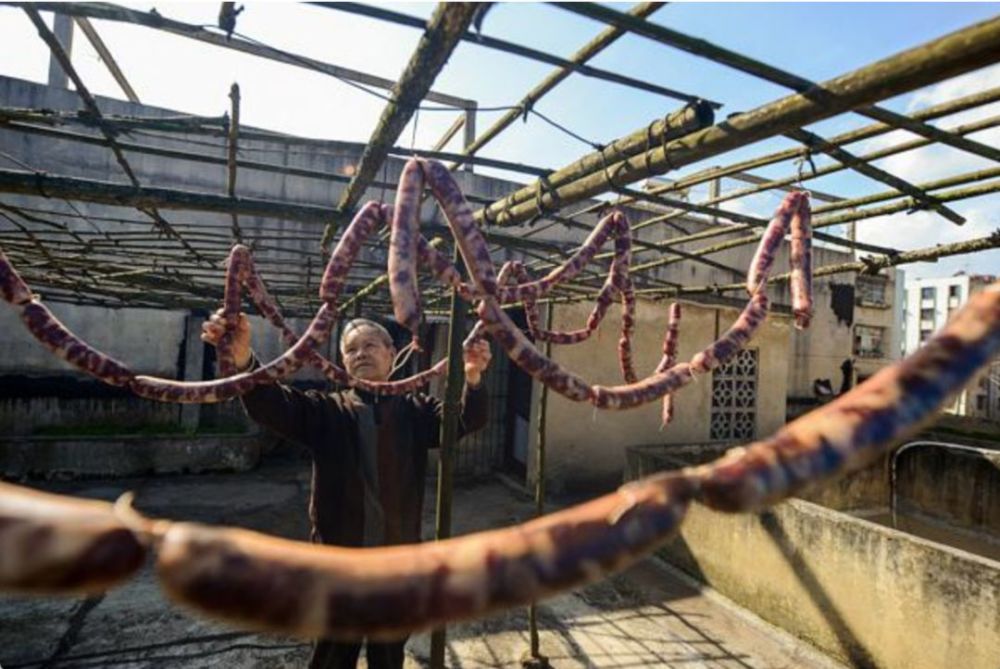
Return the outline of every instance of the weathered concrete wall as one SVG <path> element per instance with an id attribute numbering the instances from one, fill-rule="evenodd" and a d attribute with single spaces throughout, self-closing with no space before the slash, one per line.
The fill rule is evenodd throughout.
<path id="1" fill-rule="evenodd" d="M 855 511 L 887 508 L 889 503 L 889 456 L 885 456 L 863 469 L 842 476 L 835 480 L 799 491 L 796 497 L 839 511 Z M 734 444 L 722 442 L 681 444 L 652 444 L 627 448 L 625 479 L 631 480 L 660 471 L 709 463 L 721 457 Z"/>
<path id="2" fill-rule="evenodd" d="M 766 619 L 854 666 L 936 669 L 951 667 L 995 669 L 1000 662 L 1000 563 L 917 538 L 799 500 L 793 500 L 761 514 L 723 515 L 696 504 L 689 512 L 680 536 L 663 550 L 663 556 Z"/>
<path id="3" fill-rule="evenodd" d="M 143 476 L 153 474 L 199 473 L 221 471 L 246 471 L 256 466 L 260 457 L 263 440 L 259 435 L 155 437 L 148 436 L 83 438 L 77 437 L 38 437 L 14 439 L 0 439 L 0 477 L 18 479 L 34 477 L 55 478 Z"/>
<path id="4" fill-rule="evenodd" d="M 854 311 L 853 296 L 853 275 L 845 274 L 814 282 L 814 294 L 815 312 L 809 328 L 804 330 L 795 330 L 793 337 L 794 364 L 789 365 L 788 396 L 798 398 L 814 398 L 813 382 L 819 379 L 829 379 L 835 394 L 840 389 L 842 377 L 841 365 L 852 356 Z M 841 262 L 842 254 L 825 249 L 816 249 L 814 267 Z"/>
<path id="5" fill-rule="evenodd" d="M 660 550 L 660 555 L 772 623 L 787 630 L 852 666 L 927 669 L 950 667 L 993 669 L 1000 665 L 1000 562 L 933 543 L 795 498 L 759 514 L 723 514 L 692 504 L 678 536 Z M 630 478 L 677 463 L 705 458 L 713 450 L 699 446 L 677 456 L 664 456 L 670 448 L 638 449 L 630 455 Z"/>
<path id="6" fill-rule="evenodd" d="M 548 486 L 555 492 L 591 489 L 607 489 L 621 482 L 627 447 L 639 444 L 704 442 L 709 439 L 712 385 L 710 376 L 706 376 L 675 393 L 675 417 L 668 427 L 661 432 L 661 406 L 659 402 L 624 411 L 595 411 L 590 404 L 572 402 L 554 393 L 549 393 L 546 435 L 547 445 L 546 465 Z M 770 434 L 785 422 L 785 384 L 788 372 L 790 323 L 787 318 L 771 315 L 749 346 L 759 350 L 756 416 L 757 435 Z M 617 344 L 620 328 L 620 308 L 612 307 L 597 334 L 588 341 L 570 346 L 553 347 L 553 358 L 561 365 L 580 374 L 590 382 L 611 385 L 623 383 L 618 361 Z M 709 344 L 737 318 L 738 310 L 683 304 L 678 358 L 685 361 Z M 635 367 L 640 378 L 650 374 L 662 356 L 662 340 L 667 324 L 667 303 L 640 300 L 637 307 L 637 322 L 633 344 Z M 554 330 L 576 329 L 585 322 L 591 306 L 581 305 L 558 305 L 554 314 Z"/>
<path id="7" fill-rule="evenodd" d="M 897 459 L 896 497 L 898 511 L 913 512 L 944 521 L 951 525 L 989 534 L 1000 541 L 1000 452 L 984 450 L 959 450 L 923 445 L 902 450 Z"/>

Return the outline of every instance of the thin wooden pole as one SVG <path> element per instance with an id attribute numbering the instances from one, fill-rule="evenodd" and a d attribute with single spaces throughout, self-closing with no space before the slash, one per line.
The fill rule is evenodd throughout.
<path id="1" fill-rule="evenodd" d="M 634 89 L 685 101 L 697 100 L 697 96 L 684 93 L 655 84 L 566 59 L 519 44 L 468 31 L 462 36 L 463 40 L 484 48 L 488 48 L 550 64 L 576 72 L 582 75 L 627 86 Z M 364 4 L 347 2 L 313 2 L 312 4 L 371 17 L 402 25 L 423 28 L 423 21 L 416 17 Z M 651 3 L 659 6 L 666 3 Z"/>
<path id="2" fill-rule="evenodd" d="M 233 36 L 228 38 L 223 34 L 207 30 L 200 26 L 170 19 L 157 12 L 145 12 L 107 3 L 91 3 L 34 2 L 30 3 L 10 3 L 15 6 L 31 6 L 41 11 L 50 11 L 76 17 L 84 17 L 140 25 L 219 47 L 318 72 L 343 80 L 352 81 L 390 91 L 396 85 L 395 81 L 306 57 Z M 428 100 L 464 109 L 469 100 L 429 90 L 426 96 Z"/>
<path id="3" fill-rule="evenodd" d="M 545 493 L 546 433 L 548 389 L 545 384 L 541 384 L 537 431 L 537 439 L 535 453 L 535 516 L 539 517 L 545 514 Z M 537 604 L 532 602 L 529 609 L 530 656 L 521 662 L 524 669 L 544 669 L 549 667 L 548 658 L 541 654 L 538 626 Z M 550 301 L 546 306 L 546 328 L 553 329 L 554 306 Z M 551 342 L 547 340 L 544 346 L 544 353 L 547 358 L 551 358 Z"/>
<path id="4" fill-rule="evenodd" d="M 529 108 L 573 73 L 575 67 L 584 64 L 623 35 L 626 31 L 613 27 L 609 27 L 575 53 L 570 59 L 574 67 L 561 67 L 553 71 L 527 93 L 515 106 L 516 108 L 508 111 L 472 142 L 466 144 L 464 152 L 465 156 L 459 158 L 448 167 L 455 170 L 488 143 L 523 115 L 523 110 Z M 661 2 L 645 2 L 638 4 L 629 10 L 630 14 L 641 17 L 649 16 L 665 4 Z"/>
<path id="5" fill-rule="evenodd" d="M 104 63 L 128 99 L 134 103 L 140 103 L 140 100 L 111 53 L 97 31 L 86 17 L 76 17 L 75 22 L 81 29 Z"/>
<path id="6" fill-rule="evenodd" d="M 694 38 L 653 23 L 635 18 L 614 9 L 595 4 L 596 3 L 555 3 L 565 9 L 621 27 L 659 42 L 674 47 L 801 93 L 813 90 L 817 84 L 812 81 L 746 56 L 715 45 L 705 40 Z M 854 110 L 859 114 L 926 137 L 935 141 L 996 161 L 1000 161 L 1000 149 L 963 138 L 955 137 L 933 126 L 877 106 L 864 104 Z"/>
<path id="7" fill-rule="evenodd" d="M 476 218 L 504 225 L 513 225 L 527 221 L 538 214 L 539 207 L 549 211 L 626 185 L 645 177 L 663 173 L 760 140 L 766 139 L 887 97 L 892 97 L 997 62 L 1000 58 L 996 45 L 1000 40 L 1000 17 L 977 24 L 853 71 L 798 94 L 791 95 L 727 119 L 724 123 L 701 130 L 615 164 L 604 170 L 543 194 L 530 202 L 508 206 L 515 199 L 509 196 L 478 212 Z M 522 189 L 521 196 L 534 194 L 542 187 L 537 183 Z"/>
<path id="8" fill-rule="evenodd" d="M 859 261 L 835 264 L 816 268 L 813 273 L 813 277 L 818 277 L 850 272 L 869 274 L 876 274 L 879 270 L 911 263 L 932 261 L 956 255 L 962 255 L 1000 248 L 1000 229 L 988 236 L 951 244 L 934 246 L 901 253 L 894 256 L 866 257 Z M 678 290 L 672 295 L 685 295 L 703 293 L 716 293 L 741 290 L 745 290 L 745 282 L 723 285 L 687 287 Z M 784 273 L 769 278 L 768 283 L 789 281 L 792 273 Z M 647 291 L 639 290 L 635 293 L 649 296 L 655 293 L 666 294 L 658 289 Z"/>
<path id="9" fill-rule="evenodd" d="M 89 113 L 99 122 L 102 118 L 102 114 L 96 101 L 73 66 L 69 56 L 56 37 L 48 28 L 35 7 L 30 4 L 22 8 L 36 28 L 40 37 L 47 44 L 54 59 L 58 61 L 62 68 L 73 82 L 77 93 Z M 162 217 L 154 206 L 147 209 L 139 209 L 145 214 L 168 236 L 177 240 L 192 256 L 205 263 L 210 263 Z M 138 188 L 140 184 L 133 170 L 124 155 L 114 135 L 104 125 L 98 125 L 115 157 L 117 162 L 134 187 Z"/>
<path id="10" fill-rule="evenodd" d="M 452 288 L 449 321 L 448 357 L 449 363 L 445 389 L 445 396 L 441 431 L 437 488 L 437 505 L 435 535 L 436 540 L 448 539 L 451 534 L 454 447 L 457 442 L 462 390 L 464 383 L 463 350 L 465 305 L 456 290 Z M 444 656 L 446 637 L 446 627 L 433 630 L 431 637 L 431 655 L 430 660 L 432 669 L 442 669 L 444 665 Z M 451 262 L 458 263 L 457 246 Z"/>
<path id="11" fill-rule="evenodd" d="M 819 177 L 842 171 L 847 168 L 842 164 L 834 163 L 818 168 L 814 173 L 811 169 L 801 177 L 797 174 L 779 179 L 766 179 L 759 177 L 749 177 L 745 173 L 727 171 L 725 175 L 737 179 L 746 180 L 756 185 L 735 190 L 704 200 L 701 205 L 713 205 L 774 189 L 787 190 L 801 182 L 810 181 Z M 870 163 L 880 159 L 933 144 L 929 139 L 917 139 L 888 147 L 859 156 L 860 160 Z M 995 116 L 952 128 L 950 132 L 962 136 L 1000 125 L 1000 116 Z M 675 211 L 643 222 L 635 228 L 640 228 L 657 223 L 666 222 L 685 215 L 685 211 Z M 826 199 L 838 202 L 846 202 L 846 198 L 824 198 L 822 194 L 810 188 L 813 199 Z M 835 145 L 834 140 L 826 140 Z"/>
<path id="12" fill-rule="evenodd" d="M 228 167 L 227 174 L 227 193 L 230 198 L 235 198 L 237 174 L 237 160 L 240 117 L 240 89 L 238 83 L 233 83 L 230 91 L 231 109 L 227 148 Z M 233 240 L 237 243 L 243 243 L 243 238 L 238 218 L 238 213 L 231 212 L 231 225 Z"/>
<path id="13" fill-rule="evenodd" d="M 455 3 L 440 3 L 428 21 L 426 29 L 392 93 L 392 98 L 387 104 L 359 160 L 354 177 L 341 194 L 336 208 L 342 213 L 328 222 L 321 241 L 321 247 L 326 248 L 332 240 L 335 231 L 357 204 L 387 157 L 389 148 L 393 145 L 430 89 L 432 83 L 447 61 L 471 22 L 477 7 L 474 3 Z"/>

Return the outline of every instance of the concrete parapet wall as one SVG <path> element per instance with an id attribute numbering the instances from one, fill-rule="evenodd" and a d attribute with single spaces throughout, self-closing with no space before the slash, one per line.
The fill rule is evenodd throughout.
<path id="1" fill-rule="evenodd" d="M 130 436 L 85 438 L 75 437 L 37 437 L 0 440 L 0 477 L 16 479 L 35 477 L 58 478 L 95 477 L 120 477 L 155 474 L 198 473 L 218 471 L 246 471 L 255 467 L 260 459 L 263 438 L 257 435 L 208 435 L 204 436 Z"/>
<path id="2" fill-rule="evenodd" d="M 897 480 L 896 491 L 898 510 L 905 512 L 915 512 L 963 528 L 986 533 L 1000 540 L 1000 452 L 983 449 L 966 449 L 958 450 L 927 444 L 901 450 L 897 460 Z"/>
<path id="3" fill-rule="evenodd" d="M 748 609 L 852 666 L 921 669 L 960 667 L 964 669 L 996 669 L 1000 664 L 1000 562 L 927 541 L 795 498 L 762 513 L 721 514 L 694 503 L 677 537 L 660 550 L 660 555 Z M 642 473 L 641 454 L 632 453 L 632 474 Z"/>
<path id="4" fill-rule="evenodd" d="M 834 481 L 800 491 L 798 497 L 834 510 L 843 511 L 866 510 L 876 508 L 889 508 L 889 459 L 887 455 L 866 468 L 843 476 Z M 627 451 L 626 480 L 631 480 L 651 474 L 657 471 L 707 463 L 720 457 L 735 444 L 725 442 L 708 442 L 682 445 L 665 445 L 661 444 L 632 447 Z"/>

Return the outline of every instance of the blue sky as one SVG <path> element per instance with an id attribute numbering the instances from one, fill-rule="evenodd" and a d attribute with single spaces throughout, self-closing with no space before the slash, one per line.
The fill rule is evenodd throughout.
<path id="1" fill-rule="evenodd" d="M 93 22 L 144 102 L 198 114 L 219 114 L 227 109 L 230 82 L 241 83 L 244 123 L 307 136 L 365 141 L 375 124 L 384 102 L 325 76 L 203 45 L 135 26 Z M 656 12 L 652 20 L 820 82 L 1000 13 L 999 3 L 672 3 Z M 323 8 L 278 3 L 252 4 L 239 16 L 238 31 L 263 42 L 329 62 L 396 79 L 419 38 L 419 31 Z M 723 102 L 719 116 L 749 109 L 786 95 L 787 90 L 638 37 L 624 38 L 591 61 L 593 65 Z M 678 106 L 677 101 L 574 75 L 540 102 L 537 109 L 592 141 L 605 142 L 641 127 Z M 553 68 L 463 42 L 435 83 L 435 90 L 477 100 L 482 107 L 512 104 Z M 604 28 L 601 24 L 551 6 L 531 3 L 497 4 L 486 17 L 483 32 L 567 57 Z M 928 213 L 872 219 L 858 225 L 860 238 L 906 249 L 980 236 L 1000 227 L 1000 196 L 992 195 L 953 206 L 971 220 L 960 229 Z M 481 152 L 485 155 L 554 168 L 571 161 L 590 148 L 536 119 L 511 128 Z M 40 81 L 46 77 L 48 53 L 21 10 L 0 7 L 0 44 L 5 44 L 0 73 Z M 989 166 L 986 160 L 945 147 L 911 152 L 879 163 L 911 181 L 918 182 Z M 883 103 L 904 113 L 1000 84 L 1000 65 Z M 78 32 L 74 61 L 92 92 L 123 97 L 86 40 Z M 907 268 L 914 275 L 939 276 L 959 270 L 1000 273 L 1000 250 L 966 258 Z M 885 190 L 886 186 L 846 172 L 809 183 L 814 187 L 848 197 Z M 163 16 L 200 24 L 214 24 L 219 3 L 156 3 Z M 430 146 L 454 119 L 454 111 L 420 113 L 416 136 L 417 146 Z M 765 141 L 684 169 L 679 174 L 762 154 L 792 145 L 787 139 Z M 809 128 L 827 135 L 870 123 L 859 115 L 847 114 Z M 777 201 L 772 194 L 729 205 L 764 215 Z M 941 121 L 943 127 L 998 113 L 1000 104 Z M 398 11 L 426 18 L 433 7 L 430 3 L 385 5 Z M 857 152 L 907 139 L 904 132 L 848 147 Z M 785 176 L 792 168 L 786 164 L 759 170 L 763 176 Z M 1000 144 L 999 132 L 993 129 L 973 136 L 984 143 Z M 487 127 L 499 114 L 480 113 L 479 129 Z M 152 3 L 131 3 L 136 9 L 150 10 Z M 412 127 L 399 141 L 409 145 Z M 697 200 L 706 194 L 696 189 L 691 195 Z"/>

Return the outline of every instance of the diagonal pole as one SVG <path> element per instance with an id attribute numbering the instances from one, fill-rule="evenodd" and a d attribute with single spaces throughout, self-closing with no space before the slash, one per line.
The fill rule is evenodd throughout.
<path id="1" fill-rule="evenodd" d="M 392 98 L 387 104 L 359 161 L 355 175 L 341 195 L 337 207 L 338 213 L 327 225 L 320 243 L 324 250 L 329 244 L 342 218 L 346 218 L 357 204 L 381 167 L 391 148 L 409 121 L 470 24 L 478 6 L 474 3 L 440 3 L 428 21 L 427 27 L 401 77 L 392 90 Z"/>

